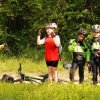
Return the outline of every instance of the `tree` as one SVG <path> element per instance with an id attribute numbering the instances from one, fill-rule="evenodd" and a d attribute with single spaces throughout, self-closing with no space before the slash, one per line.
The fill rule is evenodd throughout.
<path id="1" fill-rule="evenodd" d="M 46 23 L 50 22 L 54 22 L 58 24 L 59 29 L 58 30 L 59 35 L 60 35 L 63 48 L 64 51 L 67 51 L 67 46 L 69 42 L 70 39 L 75 37 L 76 34 L 78 29 L 81 27 L 85 28 L 89 32 L 91 33 L 91 25 L 96 24 L 94 23 L 100 24 L 100 0 L 49 0 L 51 1 L 43 0 L 1 0 L 0 17 L 1 20 L 0 25 L 0 42 L 7 42 L 11 49 L 11 52 L 15 54 L 13 55 L 18 55 L 18 54 L 23 52 L 25 48 L 29 48 L 34 47 L 35 49 L 36 43 L 36 38 L 38 29 L 43 28 L 44 28 Z"/>

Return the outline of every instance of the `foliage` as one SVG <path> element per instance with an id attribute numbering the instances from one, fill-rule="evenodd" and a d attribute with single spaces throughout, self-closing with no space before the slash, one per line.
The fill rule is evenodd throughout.
<path id="1" fill-rule="evenodd" d="M 0 12 L 0 20 L 1 18 L 0 27 L 0 43 L 7 42 L 10 48 L 10 54 L 13 55 L 19 55 L 24 52 L 25 49 L 28 48 L 35 48 L 36 46 L 36 38 L 38 29 L 43 28 L 44 28 L 45 24 L 49 22 L 55 22 L 58 24 L 58 28 L 59 26 L 58 32 L 61 38 L 61 40 L 63 47 L 63 51 L 66 52 L 67 50 L 67 46 L 70 39 L 75 37 L 78 29 L 81 27 L 85 28 L 90 34 L 91 32 L 91 25 L 96 24 L 94 23 L 100 24 L 100 0 L 57 0 L 49 0 L 51 1 L 43 0 L 1 0 L 0 7 L 1 5 Z"/>

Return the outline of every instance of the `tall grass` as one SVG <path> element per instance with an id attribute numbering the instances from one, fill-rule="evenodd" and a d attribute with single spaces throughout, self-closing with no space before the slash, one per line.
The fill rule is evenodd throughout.
<path id="1" fill-rule="evenodd" d="M 46 83 L 42 85 L 25 84 L 9 84 L 5 83 L 1 84 L 0 82 L 0 100 L 100 100 L 100 94 L 99 96 L 100 91 L 100 87 L 96 86 L 93 86 L 89 84 L 84 83 L 86 84 L 77 85 L 73 84 L 68 83 L 70 84 L 62 84 L 50 85 L 47 83 Z"/>
<path id="2" fill-rule="evenodd" d="M 5 83 L 0 83 L 0 100 L 90 100 L 100 100 L 100 94 L 99 96 L 100 88 L 99 86 L 94 86 L 87 82 L 86 82 L 82 84 L 76 85 L 72 83 L 68 83 L 64 84 L 60 83 L 58 84 L 50 85 L 49 82 L 45 82 L 44 84 L 32 84 L 18 83 L 13 84 Z M 19 63 L 21 63 L 22 64 L 23 72 L 28 73 L 39 73 L 39 72 L 43 73 L 47 73 L 47 68 L 44 60 L 42 59 L 38 61 L 32 59 L 27 57 L 23 57 L 15 58 L 17 57 L 14 57 L 10 58 L 0 58 L 0 74 L 3 74 L 7 72 L 13 73 L 12 72 L 16 74 L 19 67 Z M 62 67 L 63 61 L 60 61 L 59 63 L 58 70 L 59 72 L 63 72 L 66 71 L 66 74 L 70 74 Z"/>
<path id="3" fill-rule="evenodd" d="M 39 72 L 45 72 L 47 70 L 46 65 L 44 60 L 40 61 L 42 62 L 37 62 L 29 58 L 23 58 L 25 57 L 21 58 L 18 59 L 14 57 L 13 58 L 5 59 L 2 60 L 1 58 L 0 63 L 0 73 L 5 72 L 17 72 L 18 69 L 21 62 L 22 68 L 22 70 L 25 72 L 32 72 L 30 73 Z"/>
<path id="4" fill-rule="evenodd" d="M 24 57 L 15 58 L 17 57 L 12 57 L 10 58 L 3 58 L 1 59 L 0 57 L 0 73 L 8 72 L 12 72 L 17 73 L 20 63 L 21 63 L 22 67 L 22 71 L 24 72 L 31 73 L 36 73 L 40 72 L 45 73 L 47 72 L 47 67 L 44 59 L 37 61 L 33 59 Z M 63 62 L 59 62 L 58 69 L 59 67 L 59 71 L 62 71 L 63 70 L 62 63 Z"/>

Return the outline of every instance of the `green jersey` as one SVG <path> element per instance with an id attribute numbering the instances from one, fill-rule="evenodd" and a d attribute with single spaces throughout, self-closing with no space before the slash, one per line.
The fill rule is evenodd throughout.
<path id="1" fill-rule="evenodd" d="M 92 38 L 89 42 L 89 48 L 91 52 L 91 59 L 94 53 L 95 55 L 97 51 L 100 50 L 100 36 L 97 38 Z"/>
<path id="2" fill-rule="evenodd" d="M 74 39 L 71 39 L 69 43 L 68 50 L 71 52 L 76 53 L 74 52 L 79 53 L 83 53 L 85 58 L 86 58 L 86 61 L 89 61 L 90 57 L 90 52 L 85 42 L 81 41 L 83 42 L 78 42 Z"/>

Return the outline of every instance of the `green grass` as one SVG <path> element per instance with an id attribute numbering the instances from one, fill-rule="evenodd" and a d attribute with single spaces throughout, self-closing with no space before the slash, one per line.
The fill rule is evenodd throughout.
<path id="1" fill-rule="evenodd" d="M 6 59 L 0 59 L 0 73 L 8 72 L 12 72 L 17 73 L 17 71 L 19 67 L 19 63 L 23 64 L 22 65 L 22 68 L 23 72 L 33 73 L 42 72 L 44 73 L 47 72 L 47 68 L 46 64 L 44 60 L 39 61 L 35 61 L 29 58 L 23 58 L 25 57 L 19 58 L 18 59 L 13 57 L 14 58 L 8 58 L 10 59 L 4 58 Z M 63 70 L 61 61 L 59 64 L 59 67 L 58 67 L 61 72 Z"/>
<path id="2" fill-rule="evenodd" d="M 100 94 L 99 96 L 100 91 L 100 87 L 98 86 L 93 86 L 89 84 L 85 84 L 87 83 L 81 85 L 67 84 L 61 84 L 51 85 L 47 83 L 46 83 L 42 85 L 25 84 L 14 84 L 0 83 L 0 100 L 100 100 Z"/>
<path id="3" fill-rule="evenodd" d="M 45 63 L 45 61 L 37 62 L 32 61 L 31 59 L 21 58 L 18 59 L 14 58 L 9 58 L 11 59 L 7 59 L 3 60 L 5 59 L 2 60 L 1 58 L 0 63 L 0 73 L 5 72 L 17 72 L 17 71 L 19 67 L 19 63 L 23 64 L 22 65 L 22 70 L 25 72 L 33 73 L 36 72 L 45 72 L 47 69 Z"/>
<path id="4" fill-rule="evenodd" d="M 99 96 L 100 90 L 100 86 L 94 86 L 89 83 L 85 82 L 84 84 L 76 85 L 72 83 L 62 84 L 62 83 L 51 85 L 50 86 L 49 82 L 45 82 L 44 84 L 33 84 L 17 83 L 13 84 L 5 83 L 0 83 L 0 100 L 100 100 L 100 94 Z M 28 73 L 39 73 L 37 72 L 45 73 L 47 72 L 47 68 L 44 60 L 42 61 L 36 62 L 38 61 L 33 61 L 32 59 L 21 57 L 23 58 L 16 59 L 18 58 L 0 59 L 0 74 L 3 74 L 7 72 L 12 73 L 12 72 L 16 74 L 17 74 L 17 70 L 19 67 L 19 63 L 22 63 L 23 72 Z M 61 72 L 66 71 L 66 74 L 68 74 L 66 70 L 62 67 L 63 62 L 60 62 L 59 64 L 58 71 Z"/>

